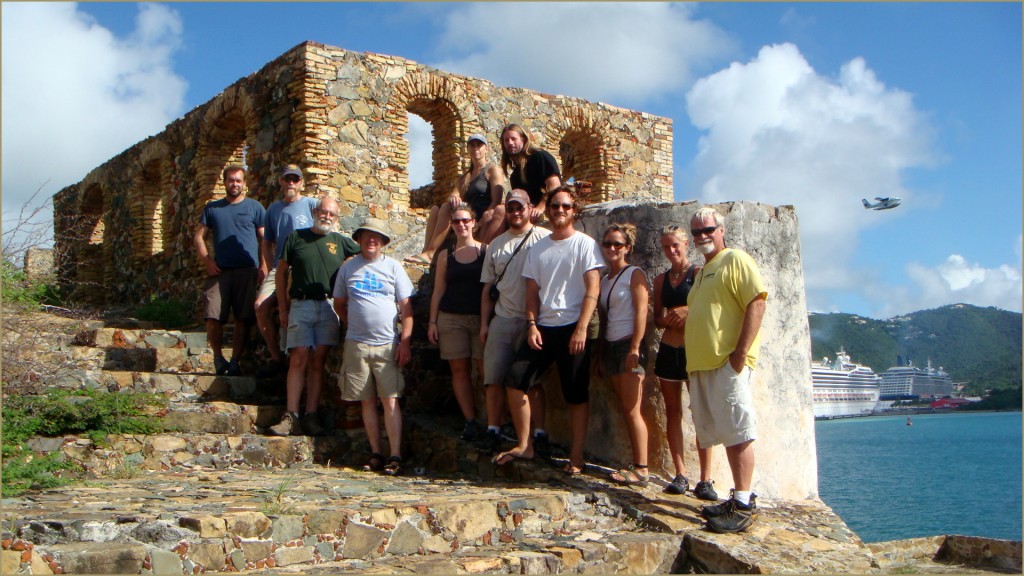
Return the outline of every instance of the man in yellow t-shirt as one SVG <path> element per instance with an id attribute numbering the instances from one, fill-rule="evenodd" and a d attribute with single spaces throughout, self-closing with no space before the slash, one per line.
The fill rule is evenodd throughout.
<path id="1" fill-rule="evenodd" d="M 711 207 L 701 207 L 691 218 L 691 230 L 694 246 L 704 255 L 706 263 L 696 279 L 688 297 L 689 312 L 685 328 L 687 367 L 690 378 L 690 405 L 699 445 L 703 448 L 724 444 L 734 482 L 732 497 L 724 503 L 703 507 L 701 513 L 711 530 L 721 533 L 731 533 L 746 530 L 756 518 L 756 496 L 750 490 L 754 466 L 753 442 L 757 437 L 754 408 L 750 388 L 751 370 L 756 366 L 760 328 L 766 305 L 767 292 L 756 263 L 749 255 L 741 250 L 726 247 L 724 239 L 724 217 Z"/>

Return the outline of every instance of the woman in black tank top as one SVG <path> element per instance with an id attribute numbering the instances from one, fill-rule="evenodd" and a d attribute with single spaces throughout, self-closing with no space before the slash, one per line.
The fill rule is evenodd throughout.
<path id="1" fill-rule="evenodd" d="M 452 213 L 451 225 L 456 235 L 456 245 L 440 252 L 435 275 L 429 315 L 428 338 L 431 343 L 439 345 L 441 358 L 449 361 L 455 396 L 465 419 L 463 439 L 473 440 L 478 432 L 474 412 L 474 397 L 471 385 L 472 361 L 476 361 L 479 372 L 483 375 L 483 349 L 479 334 L 482 290 L 481 276 L 486 246 L 475 240 L 472 236 L 476 221 L 471 206 L 460 203 Z"/>
<path id="2" fill-rule="evenodd" d="M 662 229 L 660 238 L 663 251 L 671 267 L 654 279 L 654 322 L 657 327 L 664 329 L 655 364 L 655 373 L 658 377 L 666 408 L 666 434 L 676 476 L 664 491 L 675 494 L 683 494 L 689 487 L 689 480 L 686 475 L 683 453 L 684 448 L 682 418 L 682 383 L 689 385 L 686 363 L 684 329 L 688 312 L 687 298 L 699 268 L 689 262 L 686 252 L 689 242 L 686 231 L 681 226 L 671 225 Z M 710 477 L 710 450 L 698 448 L 700 467 L 700 481 L 694 488 L 694 494 L 699 498 L 706 499 L 713 494 L 716 500 Z"/>

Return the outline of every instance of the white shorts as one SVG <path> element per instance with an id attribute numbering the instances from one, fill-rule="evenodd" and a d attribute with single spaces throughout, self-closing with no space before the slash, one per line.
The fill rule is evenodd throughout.
<path id="1" fill-rule="evenodd" d="M 689 375 L 690 381 L 690 406 L 698 442 L 702 448 L 708 448 L 717 444 L 721 444 L 727 447 L 736 445 L 746 441 L 755 440 L 757 436 L 755 411 L 750 388 L 751 369 L 746 366 L 738 374 L 727 360 L 723 366 L 713 370 L 691 371 Z"/>

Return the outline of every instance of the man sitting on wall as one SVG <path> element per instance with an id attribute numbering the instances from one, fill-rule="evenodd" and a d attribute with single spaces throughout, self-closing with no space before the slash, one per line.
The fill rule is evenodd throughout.
<path id="1" fill-rule="evenodd" d="M 265 211 L 260 203 L 245 196 L 245 172 L 242 166 L 232 165 L 225 168 L 222 174 L 226 193 L 225 198 L 209 202 L 204 208 L 194 236 L 194 244 L 198 255 L 205 266 L 207 278 L 204 284 L 207 340 L 214 353 L 215 374 L 235 376 L 240 375 L 239 360 L 245 350 L 247 329 L 253 319 L 256 287 L 263 279 L 266 272 L 260 268 L 260 252 L 264 229 Z M 235 321 L 231 361 L 225 360 L 222 349 L 223 324 L 227 321 L 233 310 Z M 212 232 L 215 257 L 211 257 L 205 242 L 206 231 Z"/>

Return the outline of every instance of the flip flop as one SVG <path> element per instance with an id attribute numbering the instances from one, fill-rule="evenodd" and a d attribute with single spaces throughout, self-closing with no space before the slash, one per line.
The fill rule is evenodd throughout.
<path id="1" fill-rule="evenodd" d="M 565 474 L 571 477 L 578 476 L 582 474 L 586 466 L 586 463 L 582 466 L 575 466 L 570 462 L 565 465 L 562 470 Z"/>
<path id="2" fill-rule="evenodd" d="M 534 458 L 526 458 L 521 456 L 517 456 L 508 452 L 504 452 L 495 456 L 491 461 L 497 466 L 502 466 L 507 464 L 517 459 L 530 460 Z"/>
<path id="3" fill-rule="evenodd" d="M 404 258 L 404 262 L 409 263 L 428 266 L 431 264 L 431 261 L 421 255 L 418 254 L 416 255 Z"/>

